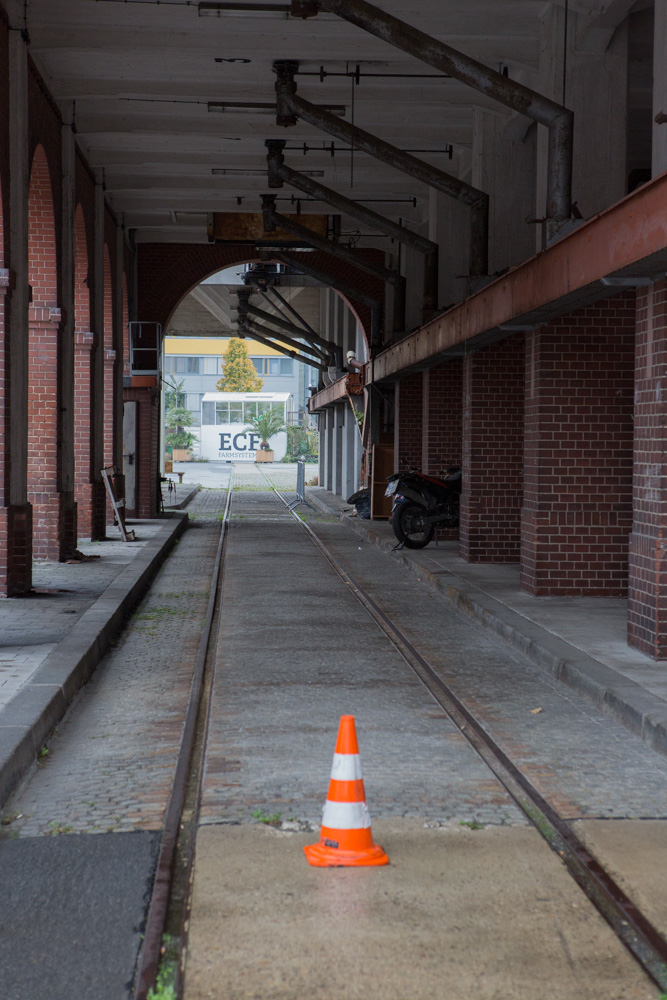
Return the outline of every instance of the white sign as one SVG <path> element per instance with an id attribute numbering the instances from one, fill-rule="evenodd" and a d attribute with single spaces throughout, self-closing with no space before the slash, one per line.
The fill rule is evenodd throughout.
<path id="1" fill-rule="evenodd" d="M 245 430 L 240 423 L 230 424 L 204 425 L 201 430 L 201 450 L 202 456 L 211 460 L 230 461 L 244 461 L 255 462 L 257 450 L 261 448 L 261 436 L 253 431 Z M 287 441 L 285 432 L 280 432 L 272 437 L 269 443 L 276 461 L 280 461 L 286 453 Z"/>

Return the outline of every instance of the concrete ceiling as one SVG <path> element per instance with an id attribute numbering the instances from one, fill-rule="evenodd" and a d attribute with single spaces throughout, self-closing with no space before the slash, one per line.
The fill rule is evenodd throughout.
<path id="1" fill-rule="evenodd" d="M 26 9 L 32 56 L 66 117 L 75 115 L 78 143 L 100 179 L 104 177 L 108 202 L 140 241 L 206 242 L 206 214 L 215 211 L 259 211 L 260 193 L 266 190 L 264 139 L 284 138 L 290 147 L 329 146 L 332 138 L 301 122 L 291 129 L 279 128 L 272 115 L 210 113 L 206 104 L 216 101 L 273 102 L 274 59 L 299 60 L 298 93 L 316 103 L 345 105 L 345 118 L 404 149 L 429 151 L 415 154 L 451 173 L 465 174 L 469 165 L 474 107 L 502 108 L 489 100 L 329 13 L 305 21 L 282 15 L 241 14 L 202 18 L 193 0 L 31 0 Z M 551 5 L 540 0 L 378 0 L 377 5 L 486 63 L 529 85 L 536 86 L 541 14 Z M 361 152 L 353 154 L 338 141 L 335 158 L 327 151 L 285 150 L 286 162 L 297 169 L 323 171 L 322 182 L 353 199 L 386 199 L 370 205 L 378 211 L 415 224 L 427 218 L 428 192 L 421 184 Z M 583 0 L 570 6 L 595 16 L 619 5 L 619 0 Z M 23 2 L 11 0 L 8 5 L 16 18 L 23 12 Z M 362 73 L 359 86 L 346 74 L 359 64 Z M 303 203 L 303 211 L 327 212 L 326 205 Z M 239 172 L 220 176 L 211 174 L 214 168 Z M 320 66 L 328 73 L 343 74 L 319 80 Z M 277 196 L 288 199 L 294 192 L 286 186 Z M 278 202 L 279 211 L 293 210 L 287 200 Z M 360 228 L 344 219 L 344 228 Z"/>

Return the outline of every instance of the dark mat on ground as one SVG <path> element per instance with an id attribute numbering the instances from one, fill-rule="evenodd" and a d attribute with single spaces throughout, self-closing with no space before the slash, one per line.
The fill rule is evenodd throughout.
<path id="1" fill-rule="evenodd" d="M 148 906 L 159 844 L 158 832 L 138 832 L 121 834 L 65 835 L 0 841 L 0 997 L 4 1000 L 125 1000 L 129 996 Z"/>

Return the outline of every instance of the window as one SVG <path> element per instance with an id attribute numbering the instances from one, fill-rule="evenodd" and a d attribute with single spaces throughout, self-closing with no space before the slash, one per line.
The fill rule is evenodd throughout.
<path id="1" fill-rule="evenodd" d="M 187 363 L 187 372 L 190 374 L 198 374 L 200 371 L 200 357 L 190 357 L 186 359 Z"/>
<path id="2" fill-rule="evenodd" d="M 173 359 L 170 357 L 165 357 L 164 369 L 166 373 L 171 373 L 173 370 Z"/>
<path id="3" fill-rule="evenodd" d="M 250 358 L 254 365 L 259 375 L 282 376 L 292 376 L 294 371 L 294 363 L 293 359 L 284 357 L 259 357 L 255 356 Z"/>
<path id="4" fill-rule="evenodd" d="M 207 402 L 202 403 L 202 424 L 210 426 L 215 424 L 216 409 L 216 405 L 221 405 L 213 402 Z"/>
<path id="5" fill-rule="evenodd" d="M 202 359 L 203 361 L 203 374 L 208 375 L 217 374 L 217 367 L 218 359 L 215 357 L 206 357 Z"/>
<path id="6" fill-rule="evenodd" d="M 292 376 L 293 372 L 293 360 L 290 358 L 268 358 L 268 375 Z"/>
<path id="7" fill-rule="evenodd" d="M 229 402 L 215 402 L 215 407 L 216 417 L 215 422 L 218 424 L 225 424 L 229 423 Z"/>
<path id="8" fill-rule="evenodd" d="M 173 360 L 173 372 L 178 373 L 185 373 L 186 369 L 186 359 L 183 357 L 174 357 Z"/>
<path id="9" fill-rule="evenodd" d="M 229 423 L 243 423 L 243 402 L 230 402 L 229 406 L 230 418 Z"/>

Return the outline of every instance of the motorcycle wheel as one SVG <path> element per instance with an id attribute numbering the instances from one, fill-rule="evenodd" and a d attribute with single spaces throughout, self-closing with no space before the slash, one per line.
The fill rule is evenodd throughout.
<path id="1" fill-rule="evenodd" d="M 424 547 L 432 540 L 434 533 L 434 526 L 430 524 L 424 524 L 424 512 L 422 507 L 414 503 L 404 503 L 396 506 L 392 516 L 392 527 L 395 535 L 399 542 L 410 548 L 416 549 Z"/>

